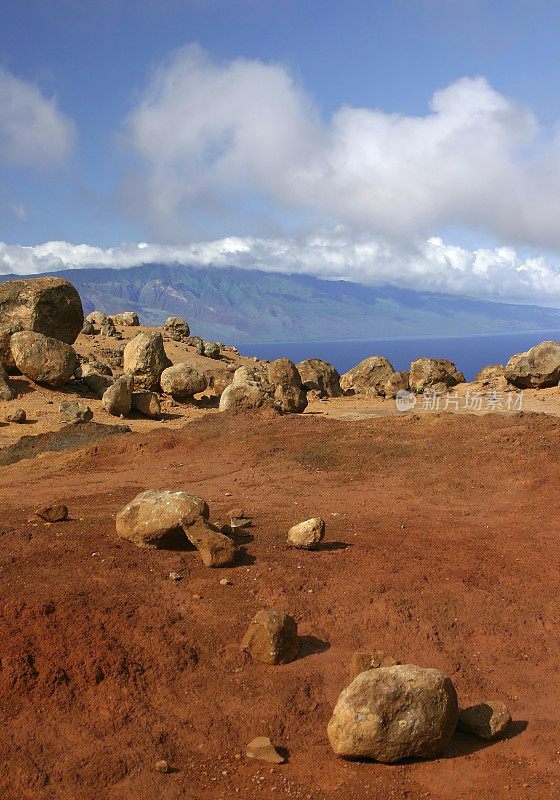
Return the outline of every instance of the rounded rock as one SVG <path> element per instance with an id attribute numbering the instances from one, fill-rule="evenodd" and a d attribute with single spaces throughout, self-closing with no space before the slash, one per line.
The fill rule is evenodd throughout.
<path id="1" fill-rule="evenodd" d="M 288 530 L 288 537 L 287 542 L 289 547 L 310 550 L 315 549 L 324 537 L 325 525 L 323 518 L 316 517 L 305 521 L 295 525 Z"/>
<path id="2" fill-rule="evenodd" d="M 16 365 L 21 373 L 36 383 L 43 384 L 55 389 L 60 388 L 72 378 L 78 362 L 74 349 L 68 343 L 34 332 L 25 330 L 13 334 L 10 341 L 13 357 Z"/>
<path id="3" fill-rule="evenodd" d="M 161 387 L 164 392 L 171 395 L 175 400 L 186 400 L 194 395 L 204 391 L 207 387 L 207 378 L 193 366 L 187 363 L 180 363 L 167 368 L 161 373 L 160 380 Z"/>
<path id="4" fill-rule="evenodd" d="M 185 491 L 153 490 L 149 489 L 140 493 L 116 515 L 116 523 L 117 535 L 130 541 L 141 547 L 156 548 L 165 547 L 169 540 L 179 538 L 185 540 L 183 525 L 191 523 L 199 516 L 207 519 L 209 515 L 208 504 L 201 498 Z"/>
<path id="5" fill-rule="evenodd" d="M 293 661 L 299 651 L 299 642 L 296 622 L 292 617 L 278 610 L 272 609 L 264 609 L 257 613 L 250 624 L 241 645 L 242 651 L 247 652 L 253 659 L 266 664 L 283 664 Z"/>

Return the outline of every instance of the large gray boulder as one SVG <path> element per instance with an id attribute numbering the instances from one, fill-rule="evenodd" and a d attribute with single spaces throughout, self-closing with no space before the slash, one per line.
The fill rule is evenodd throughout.
<path id="1" fill-rule="evenodd" d="M 11 349 L 16 367 L 21 373 L 35 382 L 56 389 L 60 388 L 72 378 L 77 365 L 77 356 L 71 345 L 57 339 L 27 330 L 12 334 L 10 341 Z"/>
<path id="2" fill-rule="evenodd" d="M 74 286 L 68 281 L 60 277 L 21 278 L 0 284 L 0 324 L 19 324 L 24 329 L 57 339 L 68 344 L 73 344 L 82 328 L 84 316 L 80 297 Z"/>
<path id="3" fill-rule="evenodd" d="M 505 377 L 512 384 L 519 388 L 543 388 L 557 385 L 560 380 L 560 344 L 553 341 L 545 341 L 535 346 L 526 352 L 517 354 L 510 359 L 505 367 Z"/>
<path id="4" fill-rule="evenodd" d="M 194 523 L 198 516 L 208 519 L 209 510 L 205 501 L 196 495 L 183 491 L 153 490 L 149 489 L 140 493 L 116 515 L 116 530 L 119 537 L 127 539 L 140 547 L 157 549 L 164 547 L 178 539 L 187 542 L 184 527 Z"/>
<path id="5" fill-rule="evenodd" d="M 158 332 L 146 332 L 137 334 L 124 348 L 123 367 L 124 371 L 133 375 L 136 387 L 151 390 L 156 389 L 159 385 L 160 377 L 163 371 L 172 364 L 165 353 L 162 334 Z"/>
<path id="6" fill-rule="evenodd" d="M 371 758 L 384 763 L 392 763 L 407 758 L 433 758 L 445 749 L 456 727 L 458 715 L 457 694 L 449 677 L 437 669 L 425 669 L 412 665 L 398 665 L 369 670 L 358 675 L 340 695 L 327 728 L 328 737 L 335 754 L 349 758 Z"/>
<path id="7" fill-rule="evenodd" d="M 270 394 L 263 389 L 260 384 L 254 381 L 235 380 L 225 388 L 220 397 L 219 408 L 220 411 L 227 411 L 231 413 L 238 413 L 258 409 L 264 407 L 276 407 Z"/>
<path id="8" fill-rule="evenodd" d="M 442 384 L 446 387 L 451 387 L 465 382 L 464 376 L 458 372 L 454 363 L 446 359 L 439 358 L 437 359 L 422 357 L 412 362 L 410 367 L 409 380 L 410 389 L 416 391 L 438 385 Z"/>
<path id="9" fill-rule="evenodd" d="M 341 376 L 340 381 L 340 385 L 343 390 L 356 393 L 375 394 L 383 395 L 387 380 L 394 372 L 393 366 L 385 357 L 376 355 L 366 358 L 357 365 Z"/>
<path id="10" fill-rule="evenodd" d="M 336 369 L 330 364 L 322 359 L 311 358 L 299 362 L 296 366 L 300 376 L 303 387 L 306 391 L 314 391 L 318 393 L 320 397 L 337 397 L 343 394 L 340 384 L 340 376 Z"/>
<path id="11" fill-rule="evenodd" d="M 208 382 L 206 377 L 193 366 L 187 363 L 180 363 L 167 368 L 161 373 L 160 380 L 160 384 L 163 391 L 178 400 L 186 400 L 203 391 L 207 388 Z"/>
<path id="12" fill-rule="evenodd" d="M 304 411 L 308 403 L 306 394 L 303 388 L 300 375 L 294 363 L 289 358 L 279 358 L 269 364 L 267 370 L 267 377 L 268 381 L 273 388 L 274 397 L 278 403 L 282 411 L 286 412 L 299 413 Z"/>

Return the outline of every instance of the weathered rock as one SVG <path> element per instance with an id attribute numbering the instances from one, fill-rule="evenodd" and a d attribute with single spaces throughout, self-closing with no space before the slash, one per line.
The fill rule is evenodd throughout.
<path id="1" fill-rule="evenodd" d="M 90 374 L 101 374 L 107 376 L 112 376 L 112 369 L 106 364 L 96 360 L 83 363 L 80 366 L 76 371 L 76 377 L 86 377 Z"/>
<path id="2" fill-rule="evenodd" d="M 83 311 L 79 294 L 71 283 L 60 277 L 21 278 L 0 284 L 0 318 L 4 324 L 20 324 L 23 330 L 29 330 L 59 340 L 68 344 L 73 344 L 81 330 L 83 323 Z"/>
<path id="3" fill-rule="evenodd" d="M 214 342 L 204 342 L 203 347 L 203 355 L 209 358 L 216 359 L 220 358 L 220 347 L 218 343 Z"/>
<path id="4" fill-rule="evenodd" d="M 0 364 L 0 400 L 7 401 L 14 399 L 14 393 L 10 385 L 7 373 L 3 366 Z"/>
<path id="5" fill-rule="evenodd" d="M 265 761 L 271 763 L 279 764 L 284 762 L 284 758 L 276 749 L 272 744 L 270 738 L 260 736 L 255 738 L 247 745 L 246 752 L 247 757 Z"/>
<path id="6" fill-rule="evenodd" d="M 118 314 L 112 315 L 113 322 L 115 325 L 119 325 L 132 327 L 135 326 L 139 326 L 139 319 L 137 313 L 132 311 L 127 312 L 123 312 Z"/>
<path id="7" fill-rule="evenodd" d="M 455 729 L 458 713 L 456 693 L 450 678 L 438 670 L 421 668 L 411 664 L 373 669 L 360 673 L 340 695 L 327 728 L 328 735 L 332 748 L 337 755 L 350 758 L 371 758 L 384 763 L 392 763 L 405 758 L 433 758 L 445 749 Z"/>
<path id="8" fill-rule="evenodd" d="M 99 311 L 93 311 L 85 317 L 85 320 L 89 322 L 93 325 L 99 328 L 106 327 L 113 324 L 113 319 L 107 315 L 103 312 Z"/>
<path id="9" fill-rule="evenodd" d="M 234 413 L 244 412 L 250 410 L 258 409 L 264 407 L 276 407 L 270 395 L 256 382 L 239 380 L 231 383 L 223 392 L 220 397 L 219 410 Z"/>
<path id="10" fill-rule="evenodd" d="M 481 383 L 486 385 L 492 383 L 497 379 L 505 376 L 505 366 L 501 364 L 497 365 L 490 365 L 483 367 L 483 369 L 479 371 L 475 377 L 474 382 Z"/>
<path id="11" fill-rule="evenodd" d="M 330 364 L 322 359 L 311 358 L 299 362 L 296 367 L 300 375 L 303 387 L 307 391 L 317 391 L 320 397 L 337 397 L 343 394 L 340 384 L 340 376 L 336 369 Z"/>
<path id="12" fill-rule="evenodd" d="M 71 400 L 67 401 L 61 401 L 59 405 L 59 411 L 61 418 L 64 423 L 82 423 L 89 422 L 93 417 L 93 413 L 90 408 L 75 400 Z"/>
<path id="13" fill-rule="evenodd" d="M 55 504 L 57 505 L 46 506 L 36 510 L 36 515 L 48 522 L 65 521 L 68 517 L 68 507 L 63 504 Z"/>
<path id="14" fill-rule="evenodd" d="M 228 375 L 214 375 L 209 378 L 209 386 L 217 397 L 220 397 L 225 389 L 232 383 L 232 377 Z"/>
<path id="15" fill-rule="evenodd" d="M 197 347 L 202 344 L 203 344 L 203 340 L 198 336 L 185 336 L 184 341 L 187 345 Z"/>
<path id="16" fill-rule="evenodd" d="M 108 324 L 100 326 L 100 333 L 105 336 L 112 336 L 110 337 L 116 336 L 117 332 L 114 324 L 112 320 L 109 320 Z"/>
<path id="17" fill-rule="evenodd" d="M 484 703 L 478 704 L 459 711 L 457 729 L 461 731 L 473 734 L 479 738 L 486 740 L 492 740 L 497 738 L 504 732 L 511 722 L 511 715 L 509 709 L 502 701 L 491 700 Z"/>
<path id="18" fill-rule="evenodd" d="M 116 515 L 116 523 L 117 535 L 130 541 L 141 547 L 154 548 L 163 548 L 178 541 L 187 542 L 183 526 L 193 522 L 197 516 L 208 518 L 209 510 L 205 501 L 193 494 L 182 491 L 156 490 L 149 489 L 140 493 Z"/>
<path id="19" fill-rule="evenodd" d="M 371 669 L 376 669 L 380 667 L 396 666 L 398 662 L 391 656 L 379 650 L 366 652 L 355 652 L 352 657 L 349 668 L 350 678 L 350 683 L 360 674 Z"/>
<path id="20" fill-rule="evenodd" d="M 133 391 L 131 397 L 131 407 L 143 415 L 153 419 L 158 419 L 161 414 L 161 405 L 159 396 L 154 392 L 146 390 L 142 390 L 138 391 Z"/>
<path id="21" fill-rule="evenodd" d="M 91 391 L 99 397 L 102 397 L 105 392 L 113 383 L 114 379 L 105 374 L 101 374 L 93 370 L 88 370 L 86 374 L 82 378 L 83 381 Z"/>
<path id="22" fill-rule="evenodd" d="M 166 356 L 161 333 L 156 332 L 140 333 L 125 346 L 123 366 L 125 372 L 132 374 L 135 380 L 135 387 L 150 390 L 158 387 L 161 374 L 166 368 L 170 367 L 172 362 Z"/>
<path id="23" fill-rule="evenodd" d="M 283 664 L 293 661 L 299 651 L 299 642 L 296 622 L 292 617 L 280 611 L 272 609 L 264 609 L 257 613 L 250 624 L 241 645 L 241 649 L 249 654 L 252 659 L 268 664 Z"/>
<path id="24" fill-rule="evenodd" d="M 387 381 L 394 372 L 393 365 L 384 357 L 376 355 L 366 358 L 357 365 L 341 376 L 340 381 L 340 385 L 343 390 L 356 393 L 375 394 L 383 394 Z"/>
<path id="25" fill-rule="evenodd" d="M 323 538 L 325 529 L 325 524 L 323 519 L 316 517 L 300 523 L 290 528 L 287 541 L 288 546 L 299 549 L 311 550 L 316 548 Z"/>
<path id="26" fill-rule="evenodd" d="M 85 319 L 81 330 L 81 333 L 85 335 L 94 335 L 95 331 L 95 329 L 93 323 L 87 319 Z"/>
<path id="27" fill-rule="evenodd" d="M 71 345 L 53 338 L 31 331 L 25 330 L 14 334 L 11 338 L 11 348 L 15 363 L 20 372 L 35 382 L 58 389 L 71 379 L 77 366 L 77 356 Z"/>
<path id="28" fill-rule="evenodd" d="M 272 388 L 268 382 L 267 372 L 264 366 L 258 365 L 242 365 L 235 370 L 233 374 L 233 381 L 246 381 L 255 382 L 263 386 L 267 391 L 270 387 L 271 392 Z"/>
<path id="29" fill-rule="evenodd" d="M 161 387 L 164 392 L 171 395 L 175 400 L 185 400 L 193 397 L 193 395 L 204 391 L 207 387 L 207 378 L 193 366 L 187 363 L 180 363 L 167 368 L 161 373 L 160 380 Z"/>
<path id="30" fill-rule="evenodd" d="M 167 761 L 168 760 L 162 759 L 156 762 L 154 766 L 155 771 L 159 772 L 164 774 L 169 772 L 169 765 Z"/>
<path id="31" fill-rule="evenodd" d="M 284 358 L 279 358 L 269 364 L 267 370 L 267 375 L 269 383 L 274 387 L 274 397 L 280 405 L 281 410 L 285 412 L 300 413 L 304 411 L 307 406 L 307 397 L 302 385 L 300 375 L 294 364 L 290 359 Z"/>
<path id="32" fill-rule="evenodd" d="M 557 385 L 560 380 L 560 344 L 553 341 L 545 341 L 535 346 L 526 352 L 517 354 L 510 359 L 505 367 L 505 377 L 510 383 L 519 388 L 543 388 Z"/>
<path id="33" fill-rule="evenodd" d="M 164 329 L 168 332 L 177 334 L 181 337 L 189 337 L 190 332 L 188 323 L 184 319 L 177 317 L 170 317 L 166 319 L 164 325 Z"/>
<path id="34" fill-rule="evenodd" d="M 134 384 L 134 378 L 129 374 L 125 374 L 117 379 L 104 391 L 102 398 L 102 403 L 105 410 L 113 416 L 126 416 L 130 413 L 132 401 L 132 392 Z"/>
<path id="35" fill-rule="evenodd" d="M 213 525 L 199 516 L 195 521 L 190 524 L 185 523 L 184 527 L 187 538 L 198 550 L 206 567 L 220 567 L 230 565 L 234 560 L 237 552 L 237 548 L 231 539 L 223 534 Z"/>
<path id="36" fill-rule="evenodd" d="M 402 390 L 408 390 L 409 386 L 409 373 L 405 371 L 397 371 L 392 374 L 385 383 L 384 392 L 385 397 L 392 399 L 396 397 L 398 392 Z"/>
<path id="37" fill-rule="evenodd" d="M 18 324 L 0 324 L 0 365 L 10 374 L 17 372 L 17 370 L 11 348 L 11 336 L 15 333 L 22 330 L 22 326 Z"/>
<path id="38" fill-rule="evenodd" d="M 409 376 L 409 383 L 411 391 L 416 391 L 430 387 L 434 389 L 437 384 L 443 384 L 445 388 L 456 385 L 457 382 L 464 382 L 464 378 L 460 381 L 459 377 L 463 373 L 458 373 L 454 363 L 446 359 L 437 359 L 422 357 L 412 361 Z"/>
<path id="39" fill-rule="evenodd" d="M 6 422 L 20 424 L 24 423 L 26 420 L 26 412 L 20 408 L 12 409 L 7 413 L 5 414 L 4 418 Z"/>

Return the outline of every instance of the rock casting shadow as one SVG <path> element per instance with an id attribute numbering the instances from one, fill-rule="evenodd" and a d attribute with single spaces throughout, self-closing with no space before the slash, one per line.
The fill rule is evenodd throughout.
<path id="1" fill-rule="evenodd" d="M 353 544 L 344 542 L 332 541 L 328 542 L 322 542 L 316 547 L 316 551 L 333 551 L 344 550 L 348 548 L 353 546 Z"/>
<path id="2" fill-rule="evenodd" d="M 299 637 L 300 647 L 297 655 L 294 660 L 298 660 L 314 654 L 322 653 L 330 649 L 330 643 L 311 635 Z"/>
<path id="3" fill-rule="evenodd" d="M 526 720 L 513 720 L 504 733 L 497 739 L 490 741 L 479 739 L 470 733 L 456 731 L 446 751 L 442 756 L 445 759 L 457 758 L 469 755 L 497 744 L 501 741 L 507 741 L 516 737 L 526 730 L 528 723 Z"/>

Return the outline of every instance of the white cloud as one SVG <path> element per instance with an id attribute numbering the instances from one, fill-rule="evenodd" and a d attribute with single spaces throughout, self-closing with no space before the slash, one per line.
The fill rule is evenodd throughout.
<path id="1" fill-rule="evenodd" d="M 407 116 L 370 108 L 341 107 L 328 121 L 322 121 L 312 99 L 300 89 L 283 66 L 241 59 L 219 64 L 196 45 L 179 49 L 155 71 L 142 97 L 124 123 L 129 144 L 140 157 L 145 176 L 135 178 L 134 195 L 156 234 L 181 238 L 203 208 L 219 214 L 220 207 L 243 205 L 243 198 L 254 194 L 283 209 L 308 211 L 319 224 L 341 223 L 357 231 L 399 239 L 430 235 L 451 225 L 489 232 L 500 241 L 515 241 L 560 248 L 560 138 L 554 130 L 544 130 L 528 107 L 495 91 L 484 78 L 464 78 L 434 93 L 426 116 Z"/>
<path id="2" fill-rule="evenodd" d="M 0 162 L 13 166 L 33 167 L 42 169 L 60 165 L 68 158 L 75 144 L 76 134 L 74 121 L 59 109 L 56 99 L 45 97 L 37 87 L 16 77 L 0 66 Z"/>
<path id="3" fill-rule="evenodd" d="M 125 268 L 144 263 L 182 264 L 200 267 L 236 267 L 277 272 L 309 274 L 327 278 L 343 278 L 372 285 L 390 285 L 418 290 L 462 294 L 477 298 L 560 306 L 560 268 L 549 265 L 544 258 L 521 259 L 513 248 L 481 249 L 474 251 L 446 244 L 441 239 L 433 237 L 414 245 L 398 246 L 391 242 L 364 237 L 350 237 L 341 233 L 310 236 L 304 241 L 234 237 L 182 246 L 157 245 L 144 242 L 105 249 L 82 244 L 74 245 L 67 242 L 51 242 L 31 247 L 0 243 L 0 273 L 29 274 L 87 267 Z"/>

